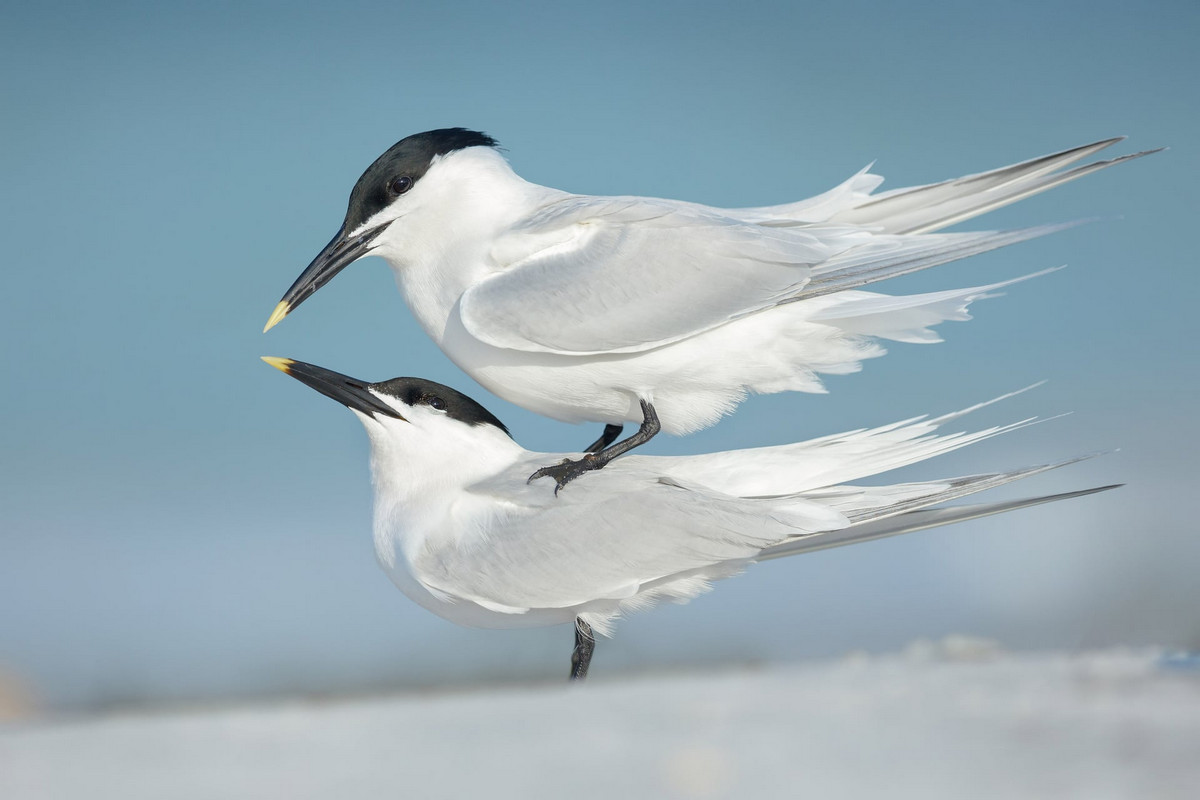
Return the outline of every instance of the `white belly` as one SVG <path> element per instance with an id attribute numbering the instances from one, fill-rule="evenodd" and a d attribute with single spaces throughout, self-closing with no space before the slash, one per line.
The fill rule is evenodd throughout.
<path id="1" fill-rule="evenodd" d="M 724 325 L 678 342 L 638 353 L 578 356 L 524 352 L 491 347 L 470 336 L 453 314 L 438 344 L 456 364 L 495 395 L 535 412 L 566 422 L 641 423 L 640 398 L 655 404 L 664 432 L 680 435 L 707 427 L 732 410 L 750 392 L 825 391 L 814 371 L 842 372 L 858 370 L 857 359 L 881 353 L 863 347 L 862 341 L 832 326 L 810 322 L 794 313 L 796 306 L 783 306 Z"/>

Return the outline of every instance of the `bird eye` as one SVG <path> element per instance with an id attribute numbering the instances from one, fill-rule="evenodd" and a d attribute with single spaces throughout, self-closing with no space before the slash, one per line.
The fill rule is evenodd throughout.
<path id="1" fill-rule="evenodd" d="M 443 399 L 437 396 L 430 396 L 427 400 L 427 402 L 433 409 L 441 411 L 446 410 L 447 404 Z"/>
<path id="2" fill-rule="evenodd" d="M 398 196 L 406 192 L 413 187 L 414 180 L 409 176 L 398 176 L 390 180 L 387 187 L 389 193 L 393 196 Z"/>

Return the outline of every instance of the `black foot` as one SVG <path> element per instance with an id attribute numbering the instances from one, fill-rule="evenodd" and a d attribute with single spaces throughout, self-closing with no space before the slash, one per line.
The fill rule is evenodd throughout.
<path id="1" fill-rule="evenodd" d="M 575 460 L 568 459 L 556 465 L 544 467 L 534 472 L 528 479 L 527 484 L 541 477 L 553 477 L 556 481 L 555 495 L 570 482 L 586 472 L 601 469 L 615 458 L 643 444 L 659 432 L 660 424 L 653 406 L 647 400 L 641 400 L 640 404 L 643 412 L 643 421 L 638 431 L 627 439 L 608 446 L 596 452 L 590 452 L 581 459 Z M 601 444 L 620 434 L 621 426 L 607 425 L 603 436 L 594 444 Z"/>
<path id="2" fill-rule="evenodd" d="M 591 626 L 577 617 L 575 629 L 575 646 L 572 654 L 570 680 L 582 680 L 586 677 L 595 646 L 595 640 L 593 636 Z"/>
<path id="3" fill-rule="evenodd" d="M 556 482 L 555 495 L 571 481 L 589 471 L 598 469 L 604 465 L 588 454 L 581 459 L 575 460 L 566 459 L 558 464 L 541 468 L 536 471 L 527 479 L 528 484 L 541 477 L 553 477 Z"/>

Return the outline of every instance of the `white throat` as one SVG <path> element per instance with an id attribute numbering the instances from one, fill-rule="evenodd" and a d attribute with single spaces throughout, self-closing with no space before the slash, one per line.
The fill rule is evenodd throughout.
<path id="1" fill-rule="evenodd" d="M 461 508 L 463 503 L 474 505 L 493 500 L 465 491 L 468 487 L 495 476 L 526 452 L 502 431 L 491 425 L 469 425 L 453 420 L 413 414 L 410 421 L 363 419 L 371 443 L 371 470 L 374 493 L 374 540 L 377 557 L 391 573 L 398 561 L 413 563 L 423 550 L 427 536 L 458 529 L 454 521 L 457 516 L 474 517 L 477 510 Z"/>

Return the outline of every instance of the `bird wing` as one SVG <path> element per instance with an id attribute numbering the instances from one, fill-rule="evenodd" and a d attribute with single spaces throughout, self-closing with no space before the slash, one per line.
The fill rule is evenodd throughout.
<path id="1" fill-rule="evenodd" d="M 1032 159 L 1008 166 L 933 184 L 899 188 L 868 197 L 862 202 L 837 211 L 829 217 L 829 221 L 880 226 L 882 230 L 897 233 L 919 233 L 938 230 L 1010 204 L 1111 166 L 1158 152 L 1149 150 L 1066 168 L 1124 139 L 1117 137 Z"/>
<path id="2" fill-rule="evenodd" d="M 465 330 L 488 345 L 522 351 L 582 355 L 640 352 L 681 340 L 775 305 L 866 285 L 1050 233 L 1065 226 L 1043 226 L 1018 230 L 918 235 L 886 234 L 869 227 L 825 223 L 792 227 L 762 225 L 734 219 L 707 207 L 673 201 L 631 197 L 603 198 L 572 196 L 546 206 L 499 238 L 491 252 L 496 272 L 463 292 L 457 309 Z"/>
<path id="3" fill-rule="evenodd" d="M 521 613 L 530 609 L 567 608 L 598 600 L 623 600 L 635 596 L 643 585 L 689 570 L 752 558 L 763 549 L 794 536 L 846 527 L 850 520 L 820 502 L 797 499 L 781 511 L 774 502 L 734 498 L 637 469 L 621 468 L 619 463 L 589 475 L 555 497 L 550 481 L 525 487 L 526 476 L 538 464 L 524 461 L 500 476 L 471 488 L 472 495 L 494 495 L 499 511 L 489 515 L 486 525 L 460 524 L 458 540 L 433 548 L 427 540 L 424 551 L 413 563 L 414 575 L 431 590 L 501 612 Z M 475 511 L 465 516 L 478 521 Z"/>
<path id="4" fill-rule="evenodd" d="M 973 509 L 955 508 L 918 513 L 925 509 L 1082 460 L 1078 458 L 1029 468 L 926 482 L 873 487 L 835 485 L 791 495 L 768 497 L 735 497 L 619 462 L 576 483 L 556 497 L 549 486 L 542 491 L 524 487 L 524 477 L 535 462 L 524 460 L 503 475 L 472 487 L 469 495 L 492 495 L 499 501 L 483 521 L 475 509 L 456 528 L 456 535 L 435 545 L 428 539 L 412 564 L 414 576 L 434 594 L 470 602 L 499 613 L 520 614 L 531 610 L 588 608 L 597 624 L 623 608 L 651 602 L 659 595 L 686 599 L 705 590 L 707 581 L 733 573 L 754 561 L 874 539 L 1101 490 L 1108 487 Z"/>
<path id="5" fill-rule="evenodd" d="M 800 290 L 810 278 L 812 266 L 871 238 L 869 233 L 852 226 L 774 229 L 732 219 L 702 206 L 636 197 L 600 198 L 572 196 L 541 209 L 498 239 L 491 254 L 498 272 L 464 292 L 458 309 L 465 329 L 489 345 L 526 351 L 581 354 L 641 351 L 684 338 L 776 303 Z"/>

